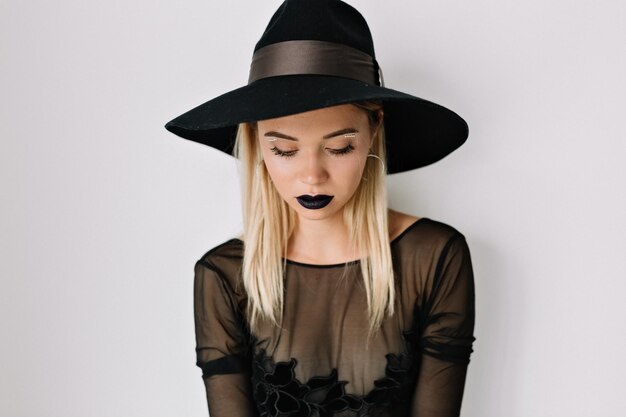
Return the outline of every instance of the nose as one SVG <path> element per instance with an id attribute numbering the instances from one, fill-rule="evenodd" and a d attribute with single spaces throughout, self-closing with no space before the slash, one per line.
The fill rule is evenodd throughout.
<path id="1" fill-rule="evenodd" d="M 323 183 L 328 179 L 328 172 L 324 163 L 323 158 L 318 152 L 313 151 L 308 153 L 307 157 L 302 161 L 302 165 L 299 172 L 299 180 L 303 183 L 309 185 L 315 185 Z"/>

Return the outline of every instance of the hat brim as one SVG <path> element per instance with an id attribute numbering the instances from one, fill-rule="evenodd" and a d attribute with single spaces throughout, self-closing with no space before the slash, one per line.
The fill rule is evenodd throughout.
<path id="1" fill-rule="evenodd" d="M 424 99 L 392 89 L 345 78 L 320 75 L 291 75 L 265 78 L 212 99 L 176 117 L 164 126 L 167 130 L 183 138 L 210 146 L 232 155 L 238 124 L 290 115 L 321 108 L 363 100 L 382 100 L 385 114 L 384 118 L 387 152 L 387 170 L 389 174 L 411 170 L 437 162 L 461 146 L 468 138 L 468 126 L 464 119 L 449 109 Z"/>

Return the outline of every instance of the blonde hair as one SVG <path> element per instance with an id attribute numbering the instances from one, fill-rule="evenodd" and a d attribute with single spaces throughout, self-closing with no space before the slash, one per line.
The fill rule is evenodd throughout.
<path id="1" fill-rule="evenodd" d="M 234 150 L 235 156 L 241 161 L 242 175 L 242 193 L 244 254 L 241 273 L 244 287 L 248 296 L 247 315 L 250 331 L 254 333 L 261 319 L 266 319 L 278 327 L 282 321 L 283 309 L 284 272 L 286 267 L 287 243 L 293 231 L 296 219 L 294 210 L 282 199 L 270 179 L 269 174 L 262 160 L 261 151 L 256 134 L 256 122 L 239 124 Z M 352 197 L 344 206 L 343 216 L 351 241 L 355 243 L 357 253 L 366 254 L 360 264 L 368 304 L 369 328 L 367 340 L 378 330 L 384 319 L 386 310 L 390 317 L 394 312 L 395 284 L 389 237 L 386 180 L 386 166 L 380 161 L 386 161 L 384 125 L 382 119 L 382 104 L 374 100 L 351 103 L 367 112 L 371 128 L 377 128 L 370 152 L 380 158 L 368 157 L 361 181 Z"/>

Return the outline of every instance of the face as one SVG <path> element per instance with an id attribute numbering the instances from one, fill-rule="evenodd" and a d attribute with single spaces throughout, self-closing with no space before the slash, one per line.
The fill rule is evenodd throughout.
<path id="1" fill-rule="evenodd" d="M 273 119 L 257 121 L 257 136 L 266 168 L 275 187 L 280 195 L 295 211 L 299 217 L 309 219 L 322 219 L 340 215 L 345 204 L 350 200 L 361 180 L 374 133 L 371 129 L 366 111 L 350 104 L 345 104 Z"/>

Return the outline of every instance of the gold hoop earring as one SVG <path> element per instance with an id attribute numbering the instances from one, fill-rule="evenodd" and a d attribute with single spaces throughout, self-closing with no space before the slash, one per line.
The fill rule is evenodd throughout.
<path id="1" fill-rule="evenodd" d="M 383 160 L 377 155 L 370 152 L 367 156 L 368 157 L 373 157 L 377 159 L 381 162 L 382 166 L 382 171 L 384 174 L 385 170 L 385 164 Z M 368 180 L 367 176 L 365 176 L 362 178 L 366 181 Z"/>
<path id="2" fill-rule="evenodd" d="M 371 153 L 370 153 L 366 156 L 369 157 L 374 157 L 378 159 L 382 164 L 383 166 L 383 171 L 385 167 L 385 164 L 383 160 L 378 155 Z"/>

